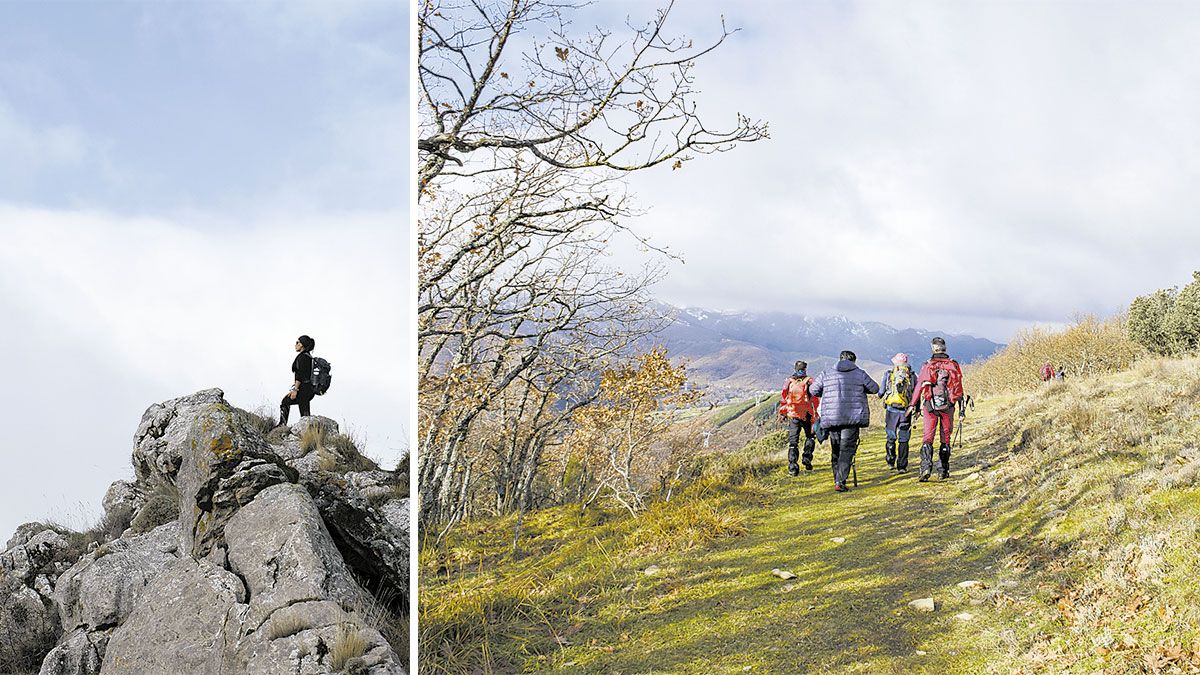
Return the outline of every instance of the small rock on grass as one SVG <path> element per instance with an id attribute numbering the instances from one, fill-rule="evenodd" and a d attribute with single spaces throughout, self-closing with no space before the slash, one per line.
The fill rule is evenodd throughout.
<path id="1" fill-rule="evenodd" d="M 927 655 L 927 652 L 923 650 L 916 650 L 915 653 L 918 656 L 923 656 Z"/>
<path id="2" fill-rule="evenodd" d="M 961 621 L 968 622 L 973 621 L 975 617 L 974 615 L 968 612 L 962 612 L 955 615 L 956 619 Z"/>
<path id="3" fill-rule="evenodd" d="M 839 537 L 834 537 L 830 539 L 831 542 L 836 544 L 840 544 L 845 543 L 846 539 L 845 537 Z"/>
<path id="4" fill-rule="evenodd" d="M 797 578 L 797 575 L 789 571 L 778 568 L 774 568 L 771 572 L 771 574 L 777 577 L 785 580 L 789 580 Z"/>
<path id="5" fill-rule="evenodd" d="M 957 584 L 958 587 L 963 589 L 986 588 L 986 586 L 983 582 L 976 580 L 967 580 L 961 582 Z"/>
<path id="6" fill-rule="evenodd" d="M 933 612 L 936 608 L 936 601 L 932 598 L 923 598 L 914 600 L 908 603 L 908 606 L 918 611 L 925 612 Z"/>
<path id="7" fill-rule="evenodd" d="M 644 569 L 644 574 L 647 576 L 654 576 L 661 572 L 661 568 L 656 565 L 652 565 Z"/>

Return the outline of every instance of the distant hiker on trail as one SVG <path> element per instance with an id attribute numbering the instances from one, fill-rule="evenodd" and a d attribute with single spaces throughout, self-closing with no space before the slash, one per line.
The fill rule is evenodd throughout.
<path id="1" fill-rule="evenodd" d="M 879 394 L 885 405 L 885 423 L 887 439 L 885 449 L 885 459 L 888 467 L 901 473 L 907 472 L 912 416 L 908 408 L 912 400 L 916 380 L 915 375 L 908 363 L 908 354 L 898 353 L 891 360 L 894 368 L 888 370 L 883 377 Z"/>
<path id="2" fill-rule="evenodd" d="M 310 403 L 315 394 L 312 381 L 313 361 L 311 353 L 315 346 L 315 340 L 307 335 L 300 335 L 295 344 L 295 351 L 298 352 L 292 363 L 293 382 L 292 386 L 282 400 L 280 407 L 280 425 L 286 425 L 288 420 L 290 408 L 293 404 L 298 406 L 301 417 L 306 417 L 310 415 Z"/>
<path id="3" fill-rule="evenodd" d="M 858 445 L 860 429 L 869 426 L 869 411 L 867 394 L 878 394 L 879 385 L 864 371 L 855 364 L 856 356 L 853 351 L 842 351 L 836 366 L 821 373 L 808 387 L 811 396 L 820 398 L 819 413 L 822 427 L 828 432 L 831 446 L 835 491 L 844 492 L 849 490 L 846 484 Z"/>
<path id="4" fill-rule="evenodd" d="M 1042 368 L 1040 372 L 1041 376 L 1043 382 L 1048 382 L 1054 378 L 1056 374 L 1051 362 L 1047 361 Z"/>
<path id="5" fill-rule="evenodd" d="M 794 363 L 795 372 L 784 382 L 779 407 L 779 416 L 783 418 L 788 430 L 788 471 L 791 476 L 796 476 L 800 473 L 797 461 L 799 457 L 799 436 L 802 429 L 805 438 L 802 462 L 805 469 L 811 472 L 815 439 L 813 425 L 817 417 L 817 407 L 820 401 L 809 393 L 809 385 L 813 379 L 806 374 L 807 363 L 801 360 Z"/>
<path id="6" fill-rule="evenodd" d="M 939 479 L 949 478 L 950 447 L 954 421 L 953 414 L 955 404 L 959 406 L 961 418 L 965 414 L 961 366 L 947 355 L 945 339 L 936 336 L 931 342 L 932 356 L 923 366 L 917 378 L 914 399 L 908 410 L 910 415 L 918 405 L 922 406 L 924 428 L 919 481 L 926 482 L 932 473 L 932 448 L 935 432 L 940 424 Z"/>

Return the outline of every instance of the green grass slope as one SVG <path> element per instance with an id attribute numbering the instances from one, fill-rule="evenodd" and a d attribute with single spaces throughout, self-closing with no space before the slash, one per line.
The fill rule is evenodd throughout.
<path id="1" fill-rule="evenodd" d="M 1200 361 L 1148 361 L 1123 374 L 1048 386 L 1030 394 L 983 400 L 966 423 L 964 447 L 955 451 L 951 480 L 923 483 L 885 471 L 881 429 L 870 429 L 858 454 L 858 488 L 847 494 L 833 493 L 826 445 L 818 447 L 816 471 L 790 479 L 783 470 L 782 433 L 766 434 L 732 457 L 712 460 L 695 485 L 638 517 L 560 507 L 530 514 L 519 558 L 509 556 L 513 523 L 510 519 L 468 522 L 437 547 L 421 551 L 421 672 L 429 673 L 491 672 L 668 673 L 817 672 L 856 673 L 1183 673 L 1200 671 L 1200 455 Z M 933 613 L 910 609 L 909 601 L 929 596 L 938 603 Z M 776 567 L 797 575 L 788 581 L 770 574 Z"/>

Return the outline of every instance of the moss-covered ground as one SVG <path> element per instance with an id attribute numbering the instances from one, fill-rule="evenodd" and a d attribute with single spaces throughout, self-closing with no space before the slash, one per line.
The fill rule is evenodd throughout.
<path id="1" fill-rule="evenodd" d="M 511 555 L 512 517 L 469 522 L 420 554 L 422 673 L 554 671 L 588 673 L 869 673 L 1200 672 L 1200 489 L 1186 471 L 1198 468 L 1200 362 L 1154 362 L 1115 377 L 1058 384 L 1030 393 L 982 400 L 965 422 L 963 447 L 954 451 L 951 479 L 918 484 L 915 471 L 897 476 L 884 465 L 882 429 L 867 430 L 857 457 L 858 487 L 843 495 L 832 491 L 828 445 L 818 446 L 815 470 L 795 478 L 785 475 L 781 433 L 762 437 L 683 492 L 634 519 L 613 511 L 564 507 L 537 511 L 526 518 L 518 556 Z M 937 602 L 933 612 L 914 611 L 907 603 L 928 596 Z M 772 569 L 788 570 L 795 579 L 773 577 Z M 918 464 L 916 440 L 909 468 Z"/>

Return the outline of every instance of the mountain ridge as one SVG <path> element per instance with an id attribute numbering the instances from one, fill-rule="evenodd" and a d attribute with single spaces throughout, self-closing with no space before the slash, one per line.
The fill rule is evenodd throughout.
<path id="1" fill-rule="evenodd" d="M 725 311 L 696 307 L 681 307 L 659 302 L 656 309 L 675 319 L 656 336 L 676 361 L 687 363 L 689 379 L 716 399 L 730 398 L 757 391 L 774 390 L 789 373 L 795 360 L 807 360 L 811 373 L 829 367 L 843 349 L 855 350 L 860 366 L 876 378 L 890 366 L 890 359 L 897 352 L 907 352 L 914 363 L 925 357 L 931 339 L 938 334 L 947 339 L 950 354 L 964 364 L 989 356 L 1005 345 L 975 336 L 910 328 L 899 329 L 878 321 L 857 321 L 844 316 L 811 316 L 787 312 Z"/>

